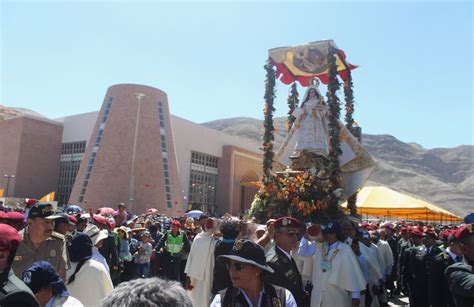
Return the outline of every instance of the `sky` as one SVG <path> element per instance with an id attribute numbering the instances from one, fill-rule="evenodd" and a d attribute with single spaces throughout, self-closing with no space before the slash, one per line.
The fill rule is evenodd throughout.
<path id="1" fill-rule="evenodd" d="M 473 2 L 409 1 L 252 2 L 218 1 L 211 2 L 105 1 L 0 1 L 0 104 L 31 109 L 50 118 L 55 118 L 99 110 L 108 86 L 121 83 L 137 83 L 159 88 L 167 93 L 172 114 L 199 123 L 223 118 L 242 117 L 263 118 L 264 66 L 270 48 L 295 45 L 330 38 L 346 53 L 348 61 L 361 66 L 353 72 L 354 92 L 356 103 L 354 117 L 366 134 L 390 134 L 405 142 L 415 142 L 427 148 L 474 145 L 473 70 Z M 286 100 L 289 88 L 278 83 L 275 116 L 284 116 L 287 111 Z"/>

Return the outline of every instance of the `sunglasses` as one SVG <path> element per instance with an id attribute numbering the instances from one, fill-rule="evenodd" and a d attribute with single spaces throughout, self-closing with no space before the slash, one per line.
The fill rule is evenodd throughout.
<path id="1" fill-rule="evenodd" d="M 237 262 L 230 262 L 226 264 L 226 268 L 230 271 L 240 271 L 248 265 L 243 263 Z"/>
<path id="2" fill-rule="evenodd" d="M 289 237 L 294 237 L 295 235 L 298 239 L 300 236 L 300 232 L 298 231 L 288 231 L 286 232 Z"/>

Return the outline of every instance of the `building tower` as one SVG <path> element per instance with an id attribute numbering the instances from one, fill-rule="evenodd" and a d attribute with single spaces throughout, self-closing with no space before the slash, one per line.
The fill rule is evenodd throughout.
<path id="1" fill-rule="evenodd" d="M 179 181 L 176 156 L 168 102 L 166 93 L 158 89 L 148 86 L 129 84 L 120 84 L 109 87 L 89 141 L 69 199 L 70 204 L 81 204 L 86 208 L 90 207 L 94 209 L 105 206 L 114 208 L 121 202 L 127 204 L 128 210 L 137 214 L 143 213 L 149 208 L 156 208 L 161 212 L 171 216 L 179 213 L 182 209 L 182 195 Z"/>

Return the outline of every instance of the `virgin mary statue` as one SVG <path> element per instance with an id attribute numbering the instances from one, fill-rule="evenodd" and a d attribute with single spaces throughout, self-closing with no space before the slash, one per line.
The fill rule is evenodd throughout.
<path id="1" fill-rule="evenodd" d="M 298 169 L 311 169 L 321 167 L 310 163 L 314 163 L 315 159 L 304 159 L 306 156 L 318 157 L 320 161 L 324 160 L 328 157 L 330 149 L 330 143 L 328 125 L 328 117 L 329 109 L 324 100 L 318 88 L 319 82 L 308 87 L 304 96 L 300 107 L 295 108 L 292 114 L 295 118 L 293 125 L 285 139 L 276 154 L 275 160 L 286 165 L 292 165 L 296 160 L 303 159 L 301 161 L 312 161 L 305 165 L 298 164 Z M 342 154 L 338 157 L 341 174 L 343 180 L 345 195 L 348 197 L 356 192 L 358 188 L 362 187 L 375 167 L 375 163 L 367 151 L 343 124 L 339 121 L 340 129 L 340 138 Z"/>

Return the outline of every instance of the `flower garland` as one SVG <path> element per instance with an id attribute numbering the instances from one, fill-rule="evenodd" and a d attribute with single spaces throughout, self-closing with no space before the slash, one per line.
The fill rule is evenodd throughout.
<path id="1" fill-rule="evenodd" d="M 297 89 L 296 82 L 293 82 L 292 86 L 291 87 L 290 93 L 288 97 L 287 102 L 289 108 L 286 126 L 288 132 L 289 132 L 293 124 L 296 119 L 292 114 L 296 107 L 298 106 L 299 102 L 299 95 Z"/>
<path id="2" fill-rule="evenodd" d="M 344 83 L 345 105 L 345 123 L 348 130 L 355 135 L 354 132 L 354 120 L 353 116 L 354 110 L 354 104 L 353 85 L 351 73 L 350 69 L 347 69 L 347 74 L 346 79 Z M 357 193 L 351 195 L 347 200 L 347 206 L 349 210 L 351 215 L 357 215 L 357 208 L 356 203 L 357 197 Z"/>
<path id="3" fill-rule="evenodd" d="M 342 153 L 340 141 L 340 128 L 339 124 L 340 110 L 340 101 L 336 94 L 340 87 L 340 84 L 337 78 L 337 69 L 335 53 L 336 51 L 334 47 L 330 47 L 328 53 L 329 77 L 329 81 L 327 93 L 327 99 L 329 107 L 329 121 L 328 123 L 330 140 L 330 144 L 329 161 L 330 159 L 329 168 L 330 176 L 334 184 L 337 184 L 337 179 L 339 176 L 339 163 L 338 158 Z"/>
<path id="4" fill-rule="evenodd" d="M 274 131 L 275 129 L 273 121 L 273 113 L 275 110 L 274 106 L 275 92 L 275 75 L 274 64 L 272 60 L 268 59 L 266 64 L 264 67 L 266 71 L 265 89 L 264 100 L 264 132 L 262 145 L 263 155 L 263 183 L 266 188 L 271 182 L 271 173 L 274 155 L 273 147 L 274 135 Z"/>

